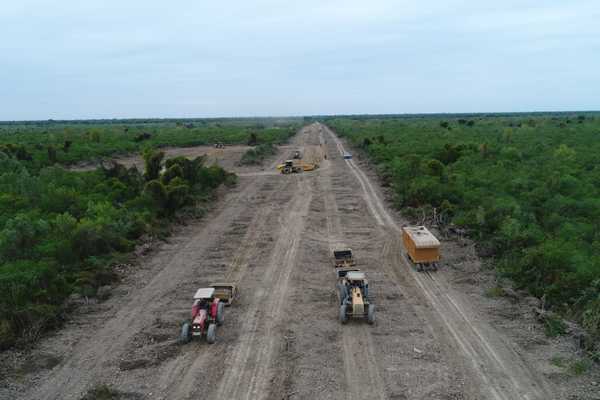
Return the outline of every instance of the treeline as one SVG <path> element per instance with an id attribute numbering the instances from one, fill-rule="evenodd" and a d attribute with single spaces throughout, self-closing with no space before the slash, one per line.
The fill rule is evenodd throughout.
<path id="1" fill-rule="evenodd" d="M 517 286 L 544 300 L 545 305 L 569 318 L 579 321 L 596 341 L 600 335 L 600 116 L 588 115 L 529 116 L 482 118 L 375 120 L 333 119 L 326 122 L 341 135 L 348 137 L 356 147 L 361 147 L 376 164 L 382 178 L 393 188 L 395 205 L 416 219 L 425 217 L 443 226 L 456 225 L 463 228 L 477 239 L 481 254 L 493 258 L 500 274 L 512 279 Z"/>
<path id="2" fill-rule="evenodd" d="M 0 150 L 14 155 L 23 161 L 32 161 L 39 167 L 55 164 L 72 164 L 77 162 L 135 152 L 140 152 L 148 148 L 157 148 L 169 146 L 186 147 L 200 145 L 211 145 L 217 142 L 228 144 L 245 144 L 253 140 L 252 145 L 263 144 L 277 144 L 286 142 L 295 133 L 299 126 L 294 122 L 288 122 L 284 120 L 279 123 L 275 120 L 268 125 L 251 120 L 236 120 L 232 123 L 212 122 L 206 125 L 195 122 L 168 122 L 137 124 L 93 124 L 73 123 L 69 124 L 7 125 L 0 125 Z"/>

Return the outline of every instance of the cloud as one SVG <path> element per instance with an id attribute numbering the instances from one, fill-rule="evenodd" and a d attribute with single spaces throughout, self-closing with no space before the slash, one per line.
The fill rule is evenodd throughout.
<path id="1" fill-rule="evenodd" d="M 74 1 L 27 0 L 5 4 L 0 11 L 0 54 L 4 55 L 0 72 L 0 119 L 13 119 L 214 116 L 405 112 L 518 111 L 549 109 L 598 109 L 599 30 L 600 4 L 594 1 L 576 0 L 570 2 L 515 0 L 487 2 L 469 0 L 409 1 L 308 0 L 301 2 L 284 2 L 271 0 L 214 2 L 200 1 Z"/>

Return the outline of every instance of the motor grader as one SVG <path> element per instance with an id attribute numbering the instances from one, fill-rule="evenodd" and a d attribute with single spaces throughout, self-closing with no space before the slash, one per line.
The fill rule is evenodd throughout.
<path id="1" fill-rule="evenodd" d="M 365 273 L 358 269 L 338 269 L 336 272 L 338 281 L 337 285 L 338 293 L 338 297 L 340 302 L 339 315 L 340 322 L 344 324 L 350 319 L 365 318 L 369 324 L 373 324 L 375 320 L 375 305 L 370 302 L 368 282 Z"/>
<path id="2" fill-rule="evenodd" d="M 211 287 L 209 288 L 201 288 L 197 290 L 193 298 L 193 304 L 191 314 L 191 319 L 184 322 L 181 327 L 180 340 L 181 343 L 187 343 L 194 338 L 198 338 L 205 337 L 207 342 L 212 345 L 216 340 L 216 331 L 217 325 L 221 325 L 224 320 L 224 309 L 225 303 L 219 298 L 215 296 L 215 288 Z"/>

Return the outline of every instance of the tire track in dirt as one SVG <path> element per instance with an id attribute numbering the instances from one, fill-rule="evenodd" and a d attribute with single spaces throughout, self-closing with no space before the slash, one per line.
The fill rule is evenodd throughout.
<path id="1" fill-rule="evenodd" d="M 210 398 L 223 399 L 243 399 L 266 398 L 270 392 L 268 384 L 273 376 L 272 365 L 274 351 L 278 342 L 276 328 L 282 317 L 282 311 L 286 303 L 289 280 L 296 263 L 296 255 L 304 227 L 304 220 L 308 213 L 308 208 L 311 202 L 312 192 L 306 177 L 299 175 L 292 175 L 281 178 L 292 183 L 293 188 L 289 190 L 291 199 L 288 205 L 280 204 L 281 214 L 276 235 L 277 239 L 269 258 L 267 265 L 258 284 L 259 288 L 254 293 L 241 328 L 242 334 L 233 348 L 226 356 L 224 373 L 217 385 L 216 391 Z M 295 147 L 303 149 L 308 133 L 305 127 L 294 140 Z"/>
<path id="2" fill-rule="evenodd" d="M 341 332 L 346 389 L 346 399 L 386 399 L 385 388 L 374 353 L 373 342 L 371 335 L 370 327 L 365 327 L 362 320 L 355 324 L 350 320 L 348 324 L 339 328 Z M 321 174 L 320 191 L 324 197 L 327 229 L 327 239 L 329 246 L 329 255 L 333 254 L 334 249 L 348 247 L 343 231 L 338 207 L 331 183 L 330 169 Z M 323 142 L 321 133 L 321 142 Z"/>
<path id="3" fill-rule="evenodd" d="M 261 256 L 267 249 L 273 222 L 279 220 L 288 209 L 285 205 L 292 196 L 287 193 L 299 186 L 296 180 L 280 176 L 274 178 L 264 177 L 268 174 L 254 174 L 262 177 L 265 186 L 269 187 L 266 194 L 249 224 L 249 228 L 240 246 L 234 249 L 231 261 L 223 260 L 229 267 L 221 281 L 232 282 L 238 284 L 238 290 L 242 292 L 242 298 L 237 301 L 235 307 L 228 310 L 226 322 L 221 331 L 223 336 L 219 342 L 241 341 L 245 339 L 245 322 L 248 315 L 255 315 L 257 310 L 253 308 L 246 310 L 249 299 L 244 297 L 243 293 L 252 293 L 254 285 L 259 284 L 263 291 L 264 283 L 254 275 L 261 274 L 266 275 L 260 267 L 254 267 L 251 274 L 249 268 L 256 264 L 260 264 Z M 167 365 L 159 376 L 160 386 L 164 398 L 194 398 L 200 394 L 205 395 L 206 389 L 199 392 L 198 381 L 203 381 L 207 386 L 220 384 L 227 359 L 236 347 L 225 343 L 217 343 L 216 345 L 201 347 L 194 358 L 185 354 Z M 276 165 L 288 156 L 289 148 L 280 148 L 279 157 L 270 164 L 268 170 L 275 170 Z M 294 138 L 294 143 L 303 139 L 305 128 Z"/>
<path id="4" fill-rule="evenodd" d="M 307 215 L 312 193 L 305 178 L 301 176 L 289 176 L 299 183 L 293 191 L 293 199 L 280 221 L 277 240 L 262 282 L 262 290 L 257 290 L 252 298 L 250 309 L 242 325 L 243 335 L 226 361 L 226 369 L 214 395 L 209 398 L 222 399 L 261 399 L 267 397 L 269 393 L 268 384 L 272 375 L 272 362 L 276 339 L 275 330 L 276 324 L 282 316 L 282 310 L 286 300 L 290 275 L 296 264 L 295 260 L 299 242 L 304 228 L 304 219 Z"/>
<path id="5" fill-rule="evenodd" d="M 452 335 L 459 347 L 462 354 L 470 364 L 470 369 L 479 380 L 478 390 L 489 399 L 500 400 L 544 400 L 553 398 L 553 392 L 548 383 L 532 371 L 517 353 L 499 337 L 499 333 L 489 326 L 485 326 L 485 332 L 480 326 L 484 326 L 482 322 L 474 321 L 465 308 L 435 276 L 418 273 L 401 257 L 402 264 L 408 270 L 413 282 L 420 290 L 442 319 L 448 332 Z M 353 173 L 362 188 L 371 212 L 378 222 L 389 229 L 391 234 L 398 236 L 401 230 L 386 209 L 364 172 L 351 160 L 346 160 L 346 163 Z M 332 131 L 325 127 L 341 153 L 345 150 L 341 142 Z"/>
<path id="6" fill-rule="evenodd" d="M 209 347 L 205 348 L 192 360 L 188 357 L 171 364 L 159 377 L 159 387 L 167 387 L 165 394 L 167 398 L 172 397 L 180 399 L 187 398 L 197 389 L 197 376 L 212 366 L 216 365 L 220 360 L 219 350 Z M 243 241 L 234 253 L 230 266 L 224 278 L 219 281 L 235 283 L 241 291 L 241 283 L 248 269 L 249 264 L 258 251 L 257 243 L 260 236 L 265 231 L 265 226 L 271 215 L 280 211 L 273 207 L 261 207 L 253 217 Z M 284 180 L 279 180 L 279 184 L 273 184 L 273 188 L 266 197 L 265 202 L 272 203 L 274 198 L 279 192 L 288 190 L 292 183 Z M 228 320 L 223 328 L 233 330 Z"/>
<path id="7" fill-rule="evenodd" d="M 357 321 L 355 327 L 360 328 L 351 338 L 356 342 L 345 350 L 347 365 L 353 365 L 346 376 L 351 381 L 371 380 L 371 383 L 360 383 L 354 390 L 354 395 L 369 398 L 415 399 L 462 398 L 463 389 L 461 384 L 463 377 L 447 349 L 448 345 L 444 335 L 440 333 L 439 323 L 412 297 L 393 275 L 394 265 L 391 256 L 394 244 L 387 229 L 375 219 L 370 218 L 369 211 L 374 206 L 367 201 L 360 186 L 356 187 L 353 175 L 342 158 L 336 143 L 332 141 L 328 146 L 331 170 L 322 175 L 334 176 L 333 185 L 330 181 L 321 190 L 333 199 L 333 208 L 326 214 L 335 216 L 329 226 L 338 226 L 337 230 L 345 236 L 344 240 L 334 240 L 329 242 L 340 242 L 353 247 L 358 267 L 366 271 L 370 282 L 371 296 L 378 311 L 375 326 L 367 326 Z M 349 361 L 357 348 L 361 350 L 354 361 Z M 367 377 L 360 376 L 361 372 L 367 373 Z M 418 354 L 414 352 L 417 347 L 421 349 Z M 433 380 L 423 378 L 436 376 Z M 347 394 L 352 398 L 352 391 Z M 353 328 L 348 326 L 343 329 Z"/>

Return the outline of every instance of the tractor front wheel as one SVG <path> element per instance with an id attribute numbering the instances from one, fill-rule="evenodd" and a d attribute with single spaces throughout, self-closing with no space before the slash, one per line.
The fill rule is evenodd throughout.
<path id="1" fill-rule="evenodd" d="M 375 321 L 375 305 L 373 304 L 369 304 L 368 308 L 367 317 L 367 321 L 369 324 L 373 324 Z"/>
<path id="2" fill-rule="evenodd" d="M 224 303 L 220 302 L 219 301 L 217 308 L 217 312 L 216 319 L 217 323 L 219 326 L 223 324 L 224 320 Z"/>
<path id="3" fill-rule="evenodd" d="M 185 322 L 182 326 L 179 340 L 181 344 L 185 344 L 189 342 L 191 338 L 191 327 L 189 322 Z"/>
<path id="4" fill-rule="evenodd" d="M 344 324 L 347 322 L 348 318 L 346 311 L 347 307 L 347 305 L 346 304 L 342 304 L 340 307 L 339 314 L 339 318 L 341 323 Z"/>
<path id="5" fill-rule="evenodd" d="M 207 343 L 212 344 L 214 344 L 216 340 L 216 324 L 210 324 L 208 327 L 207 334 L 206 339 L 207 337 Z"/>

